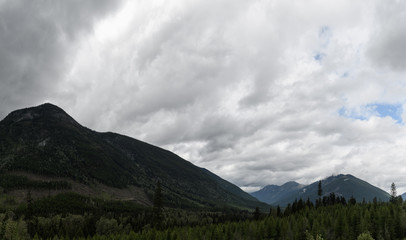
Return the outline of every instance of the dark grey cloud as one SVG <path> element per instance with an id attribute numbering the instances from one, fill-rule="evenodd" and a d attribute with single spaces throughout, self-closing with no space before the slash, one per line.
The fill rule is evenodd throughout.
<path id="1" fill-rule="evenodd" d="M 116 8 L 120 1 L 110 1 L 106 0 L 96 1 L 64 1 L 60 0 L 54 1 L 5 1 L 1 3 L 0 8 L 0 101 L 2 105 L 0 116 L 3 116 L 13 109 L 40 103 L 52 96 L 58 83 L 62 78 L 76 50 L 76 42 L 78 38 L 92 30 L 93 25 L 98 19 Z"/>
<path id="2" fill-rule="evenodd" d="M 397 71 L 405 71 L 406 67 L 406 48 L 403 46 L 406 38 L 406 29 L 400 24 L 398 24 L 406 21 L 406 16 L 400 9 L 406 9 L 406 3 L 402 1 L 389 1 L 389 3 L 385 3 L 381 2 L 378 6 L 379 7 L 376 24 L 378 27 L 375 29 L 372 42 L 368 54 L 376 65 L 377 66 L 385 66 Z"/>

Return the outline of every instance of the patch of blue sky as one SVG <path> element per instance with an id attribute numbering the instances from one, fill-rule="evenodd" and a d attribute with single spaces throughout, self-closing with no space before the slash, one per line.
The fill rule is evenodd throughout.
<path id="1" fill-rule="evenodd" d="M 320 36 L 324 35 L 328 33 L 330 33 L 330 27 L 325 25 L 321 27 L 320 30 L 319 34 Z"/>
<path id="2" fill-rule="evenodd" d="M 372 103 L 374 104 L 369 104 L 356 108 L 350 109 L 343 107 L 338 111 L 339 115 L 348 118 L 363 120 L 367 120 L 373 116 L 384 118 L 385 117 L 390 117 L 395 120 L 397 124 L 403 124 L 402 114 L 403 110 L 402 105 L 400 104 Z"/>
<path id="3" fill-rule="evenodd" d="M 348 72 L 344 72 L 341 76 L 342 78 L 346 78 L 349 77 L 350 73 Z"/>
<path id="4" fill-rule="evenodd" d="M 326 56 L 326 54 L 322 52 L 328 47 L 330 40 L 332 36 L 332 32 L 329 26 L 324 25 L 319 28 L 319 35 L 318 35 L 320 43 L 320 49 L 314 52 L 316 53 L 313 55 L 313 59 L 318 62 L 321 63 L 322 61 Z"/>
<path id="5" fill-rule="evenodd" d="M 322 61 L 325 56 L 325 54 L 321 53 L 316 53 L 313 57 L 314 60 L 320 62 Z"/>
<path id="6" fill-rule="evenodd" d="M 331 28 L 328 26 L 322 26 L 319 31 L 319 38 L 321 42 L 321 46 L 324 48 L 326 48 L 329 44 L 331 38 L 333 34 Z"/>
<path id="7" fill-rule="evenodd" d="M 380 117 L 384 117 L 388 116 L 392 118 L 398 122 L 396 123 L 401 123 L 403 122 L 402 117 L 402 111 L 403 113 L 402 105 L 400 104 L 375 104 L 374 106 Z"/>

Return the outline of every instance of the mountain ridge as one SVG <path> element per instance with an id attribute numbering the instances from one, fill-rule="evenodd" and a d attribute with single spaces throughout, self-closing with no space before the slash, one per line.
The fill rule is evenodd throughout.
<path id="1" fill-rule="evenodd" d="M 97 132 L 85 127 L 80 124 L 59 107 L 49 103 L 46 103 L 35 107 L 26 108 L 14 111 L 7 115 L 0 123 L 0 173 L 5 174 L 15 171 L 26 171 L 30 173 L 51 177 L 65 177 L 82 184 L 89 185 L 103 184 L 109 187 L 120 189 L 135 186 L 144 190 L 146 195 L 152 197 L 157 180 L 161 182 L 167 205 L 177 207 L 221 207 L 226 205 L 241 208 L 252 209 L 258 206 L 266 208 L 267 204 L 262 203 L 233 184 L 228 182 L 207 170 L 203 170 L 169 151 L 127 136 L 111 132 Z"/>
<path id="2" fill-rule="evenodd" d="M 329 194 L 334 192 L 338 196 L 344 196 L 347 200 L 353 196 L 358 201 L 372 201 L 375 197 L 381 201 L 389 201 L 389 194 L 381 189 L 374 186 L 363 180 L 357 178 L 349 174 L 340 174 L 338 175 L 328 177 L 322 180 L 322 184 L 323 196 L 328 196 Z M 315 201 L 318 197 L 317 193 L 318 189 L 318 181 L 317 181 L 308 185 L 303 185 L 300 187 L 296 187 L 301 184 L 294 185 L 290 188 L 281 190 L 281 187 L 285 185 L 280 186 L 274 185 L 273 189 L 277 189 L 277 191 L 269 191 L 269 186 L 273 185 L 268 185 L 258 191 L 251 193 L 251 195 L 262 201 L 272 205 L 276 205 L 285 206 L 297 199 L 307 200 L 308 198 L 312 201 Z"/>
<path id="3" fill-rule="evenodd" d="M 268 203 L 272 203 L 277 202 L 279 198 L 283 198 L 290 195 L 291 194 L 295 191 L 298 190 L 304 186 L 304 185 L 298 183 L 293 181 L 289 181 L 280 186 L 276 185 L 267 185 L 263 188 L 258 191 L 250 194 L 255 197 L 261 201 Z"/>

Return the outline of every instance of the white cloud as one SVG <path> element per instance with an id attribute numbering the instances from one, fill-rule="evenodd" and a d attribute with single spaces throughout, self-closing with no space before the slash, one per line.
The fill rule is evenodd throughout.
<path id="1" fill-rule="evenodd" d="M 406 175 L 401 163 L 406 150 L 405 127 L 389 117 L 372 114 L 364 120 L 350 119 L 340 115 L 340 109 L 359 109 L 370 104 L 405 104 L 405 49 L 401 43 L 405 30 L 399 22 L 404 22 L 405 4 L 399 1 L 307 1 L 197 1 L 128 1 L 119 9 L 111 11 L 95 25 L 79 22 L 88 30 L 82 31 L 80 26 L 71 25 L 64 31 L 75 33 L 75 48 L 70 53 L 62 49 L 66 44 L 58 44 L 44 47 L 61 53 L 47 62 L 58 80 L 48 87 L 49 77 L 31 80 L 45 90 L 36 95 L 27 89 L 24 104 L 34 100 L 49 99 L 61 105 L 83 124 L 100 131 L 115 131 L 162 146 L 174 151 L 192 162 L 208 169 L 246 189 L 254 189 L 267 184 L 281 184 L 292 179 L 305 184 L 336 173 L 351 173 L 387 190 L 392 182 L 398 182 L 399 192 L 406 191 Z M 11 93 L 5 99 L 16 94 L 21 87 L 10 83 Z M 18 57 L 16 62 L 23 64 L 24 57 Z M 1 70 L 1 76 L 8 75 L 7 70 Z M 28 52 L 29 59 L 38 54 Z M 38 66 L 42 73 L 46 66 Z M 5 112 L 7 108 L 2 106 L 1 112 Z"/>

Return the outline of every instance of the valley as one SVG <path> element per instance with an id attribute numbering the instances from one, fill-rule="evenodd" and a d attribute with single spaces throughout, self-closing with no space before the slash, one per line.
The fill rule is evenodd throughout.
<path id="1" fill-rule="evenodd" d="M 169 151 L 129 137 L 111 132 L 101 133 L 82 126 L 59 107 L 48 103 L 38 106 L 14 111 L 0 122 L 0 223 L 6 227 L 0 230 L 0 237 L 7 239 L 30 239 L 50 239 L 63 236 L 67 239 L 103 239 L 108 236 L 113 239 L 213 239 L 221 238 L 230 239 L 312 239 L 320 234 L 328 239 L 346 239 L 371 234 L 375 237 L 389 236 L 406 237 L 406 224 L 404 220 L 406 205 L 400 196 L 393 196 L 378 188 L 349 174 L 329 177 L 305 186 L 295 182 L 287 182 L 281 186 L 269 185 L 256 192 L 249 194 L 206 169 L 198 167 Z M 385 220 L 398 227 L 388 229 Z M 382 220 L 375 222 L 371 214 Z M 353 220 L 357 227 L 352 228 Z M 395 225 L 399 220 L 402 225 Z"/>

